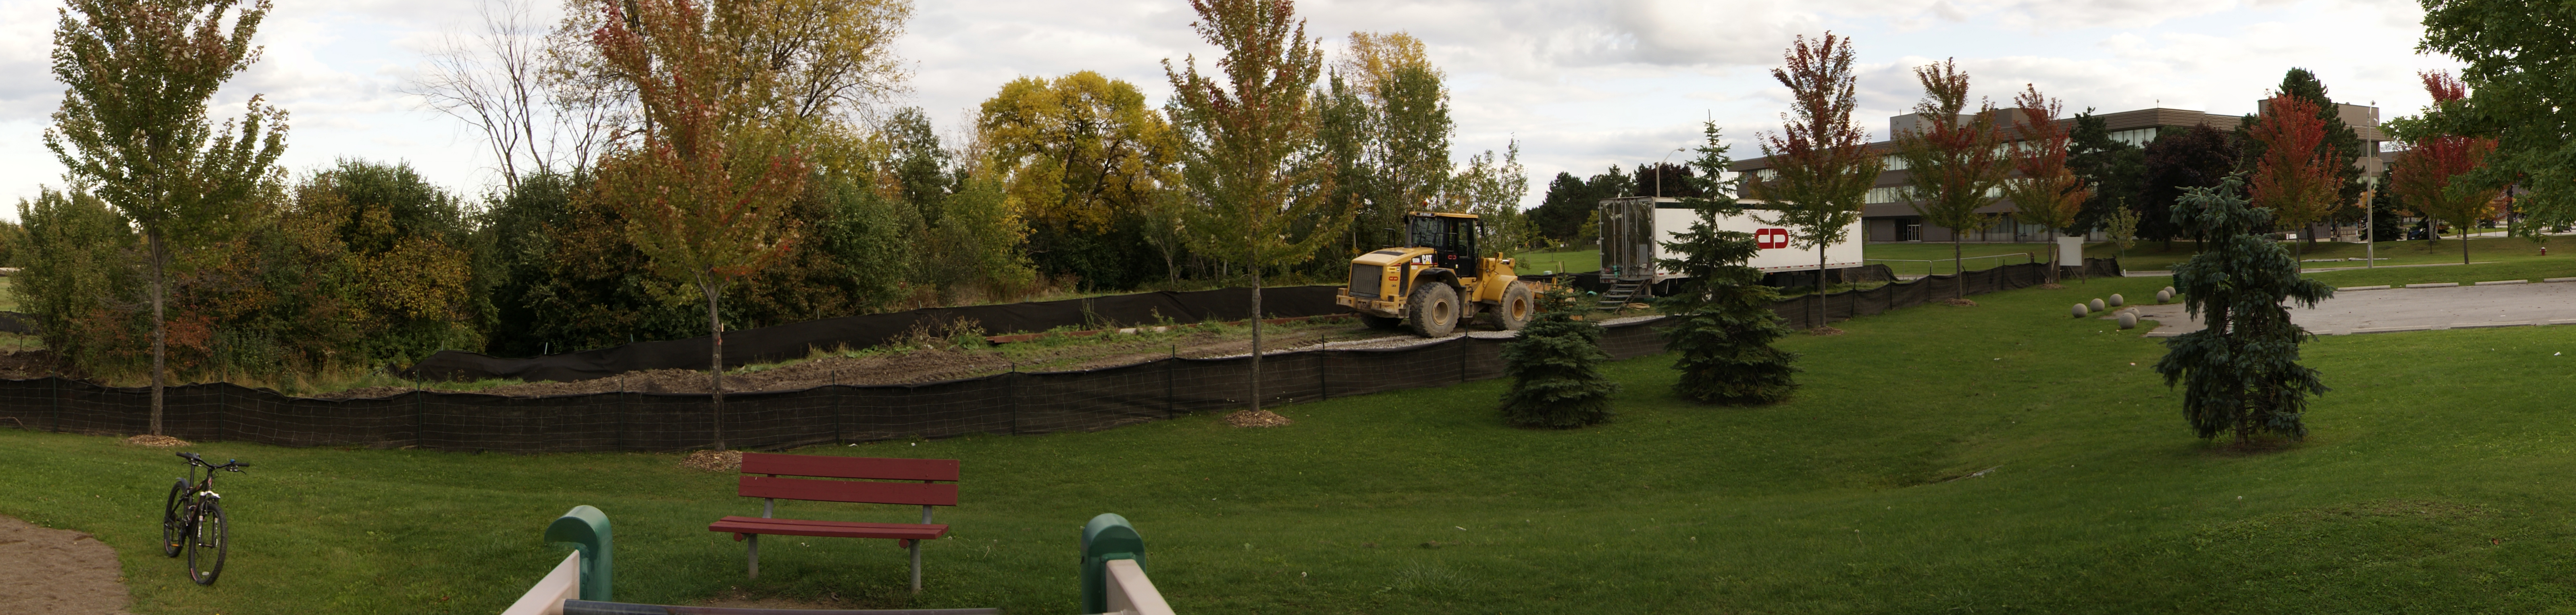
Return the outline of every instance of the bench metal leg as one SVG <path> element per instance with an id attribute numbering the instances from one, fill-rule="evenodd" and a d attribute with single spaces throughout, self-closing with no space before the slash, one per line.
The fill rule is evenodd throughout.
<path id="1" fill-rule="evenodd" d="M 910 551 L 912 571 L 912 591 L 916 593 L 920 592 L 922 588 L 921 573 L 921 540 L 910 540 Z"/>
<path id="2" fill-rule="evenodd" d="M 758 574 L 758 553 L 759 535 L 755 534 L 748 535 L 748 574 L 750 579 L 756 579 Z"/>

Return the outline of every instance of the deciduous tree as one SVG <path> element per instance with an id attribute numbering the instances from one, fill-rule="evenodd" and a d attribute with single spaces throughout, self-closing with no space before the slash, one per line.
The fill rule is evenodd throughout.
<path id="1" fill-rule="evenodd" d="M 607 17 L 593 39 L 605 61 L 633 83 L 649 129 L 638 144 L 616 148 L 600 163 L 600 194 L 626 217 L 626 235 L 666 280 L 692 285 L 704 301 L 711 335 L 711 388 L 717 450 L 727 448 L 722 428 L 722 300 L 727 288 L 784 255 L 794 244 L 799 229 L 784 211 L 802 189 L 809 167 L 785 139 L 774 112 L 757 93 L 782 84 L 744 86 L 728 79 L 775 79 L 771 71 L 716 44 L 704 7 L 688 0 L 602 0 Z"/>
<path id="2" fill-rule="evenodd" d="M 2185 299 L 2186 309 L 2208 326 L 2167 340 L 2168 353 L 2153 366 L 2170 386 L 2181 383 L 2185 417 L 2198 435 L 2207 440 L 2225 431 L 2242 445 L 2265 433 L 2299 439 L 2307 433 L 2302 419 L 2308 398 L 2328 391 L 2315 370 L 2299 364 L 2298 344 L 2313 336 L 2290 320 L 2288 302 L 2310 307 L 2332 296 L 2334 288 L 2322 282 L 2301 277 L 2298 260 L 2277 244 L 2252 233 L 2270 221 L 2271 210 L 2250 207 L 2238 194 L 2240 180 L 2230 175 L 2217 187 L 2187 187 L 2175 210 L 2178 225 L 2206 232 L 2205 249 L 2174 268 L 2174 283 Z"/>
<path id="3" fill-rule="evenodd" d="M 1975 115 L 1962 119 L 1969 95 L 1969 76 L 1951 61 L 1914 68 L 1914 74 L 1926 93 L 1913 109 L 1923 123 L 1913 130 L 1900 131 L 1893 136 L 1899 157 L 1907 164 L 1910 183 L 1908 193 L 1913 209 L 1928 222 L 1951 230 L 1954 247 L 1954 272 L 1964 272 L 1963 236 L 1994 224 L 1996 216 L 1979 211 L 1999 201 L 1998 189 L 2012 168 L 1993 123 L 1994 107 L 1984 103 Z M 1965 276 L 1959 277 L 1956 298 L 1964 298 Z"/>
<path id="4" fill-rule="evenodd" d="M 153 324 L 150 433 L 162 434 L 167 337 L 166 308 L 173 255 L 216 242 L 248 220 L 255 192 L 285 148 L 286 113 L 252 96 L 242 116 L 217 128 L 208 120 L 206 104 L 224 82 L 259 59 L 251 39 L 271 8 L 267 0 L 244 5 L 238 0 L 70 0 L 54 32 L 53 74 L 69 86 L 43 141 L 76 180 L 90 185 L 89 192 L 116 208 L 142 235 Z"/>
<path id="5" fill-rule="evenodd" d="M 2423 217 L 2450 223 L 2460 239 L 2464 265 L 2470 261 L 2468 233 L 2476 222 L 2494 215 L 2492 203 L 2501 190 L 2477 175 L 2497 147 L 2497 142 L 2487 138 L 2435 132 L 2410 136 L 2414 147 L 2398 157 L 2392 170 L 2390 189 Z M 2443 71 L 2421 73 L 2421 80 L 2434 101 L 2427 114 L 2451 112 L 2469 98 L 2466 85 Z"/>
<path id="6" fill-rule="evenodd" d="M 1818 250 L 1819 262 L 1815 293 L 1823 295 L 1827 248 L 1844 240 L 1859 217 L 1867 194 L 1885 164 L 1868 146 L 1868 132 L 1851 120 L 1857 104 L 1851 40 L 1828 33 L 1813 42 L 1800 35 L 1784 53 L 1784 66 L 1771 71 L 1772 76 L 1791 91 L 1793 103 L 1781 132 L 1764 134 L 1756 141 L 1771 164 L 1771 175 L 1746 185 L 1750 195 L 1768 202 L 1772 213 L 1755 217 L 1765 223 L 1790 227 L 1792 243 Z M 1822 301 L 1818 301 L 1818 326 L 1823 326 Z"/>
<path id="7" fill-rule="evenodd" d="M 1181 132 L 1181 159 L 1190 195 L 1197 201 L 1196 214 L 1188 225 L 1201 251 L 1241 263 L 1251 273 L 1253 353 L 1249 412 L 1261 412 L 1261 282 L 1263 270 L 1312 259 L 1318 246 L 1341 237 L 1350 215 L 1349 203 L 1333 202 L 1329 161 L 1316 155 L 1317 110 L 1312 92 L 1324 64 L 1319 42 L 1307 39 L 1290 0 L 1191 0 L 1197 19 L 1191 26 L 1204 40 L 1226 52 L 1214 65 L 1221 75 L 1201 75 L 1192 56 L 1177 69 L 1166 59 L 1164 69 L 1173 89 L 1172 119 Z"/>
<path id="8" fill-rule="evenodd" d="M 2568 75 L 2576 73 L 2576 45 L 2567 44 L 2569 30 L 2576 29 L 2576 13 L 2557 5 L 2508 0 L 2424 0 L 2424 34 L 2417 50 L 2443 53 L 2466 64 L 2459 77 L 2470 92 L 2467 97 L 2428 113 L 2425 118 L 2437 126 L 2433 133 L 2494 140 L 2492 159 L 2464 183 L 2489 186 L 2520 185 L 2515 205 L 2523 213 L 2512 232 L 2527 235 L 2576 223 L 2576 88 L 2568 87 Z"/>
<path id="9" fill-rule="evenodd" d="M 2249 130 L 2250 139 L 2263 145 L 2254 170 L 2249 195 L 2252 206 L 2271 210 L 2276 228 L 2305 232 L 2308 226 L 2327 217 L 2337 205 L 2340 177 L 2334 156 L 2320 153 L 2319 145 L 2326 142 L 2326 123 L 2317 117 L 2315 107 L 2308 99 L 2283 93 L 2270 98 L 2267 112 Z"/>
<path id="10" fill-rule="evenodd" d="M 1027 250 L 1046 273 L 1078 275 L 1088 283 L 1108 282 L 1122 285 L 1142 277 L 1135 270 L 1150 268 L 1153 257 L 1138 240 L 1143 216 L 1164 190 L 1177 189 L 1176 151 L 1170 126 L 1132 84 L 1085 70 L 1050 80 L 1031 77 L 1016 79 L 983 104 L 976 124 L 982 146 L 994 164 L 986 170 L 1002 177 L 1014 207 L 1033 229 Z"/>
<path id="11" fill-rule="evenodd" d="M 2013 167 L 2019 176 L 2005 180 L 2001 194 L 2015 202 L 2017 221 L 2044 227 L 2052 239 L 2060 232 L 2073 234 L 2081 232 L 2075 226 L 2084 203 L 2090 195 L 2085 181 L 2070 170 L 2068 164 L 2070 135 L 2067 127 L 2058 123 L 2057 116 L 2062 110 L 2061 102 L 2041 95 L 2032 85 L 2026 85 L 2025 92 L 2017 96 L 2014 113 L 2020 116 L 2014 127 L 2021 138 L 2013 144 Z M 2056 249 L 2047 251 L 2054 265 L 2047 269 L 2049 283 L 2056 283 L 2063 263 L 2055 263 Z"/>
<path id="12" fill-rule="evenodd" d="M 2141 237 L 2164 241 L 2170 250 L 2171 241 L 2180 238 L 2201 239 L 2197 231 L 2176 225 L 2187 217 L 2172 215 L 2171 210 L 2186 188 L 2216 186 L 2236 168 L 2237 150 L 2226 135 L 2203 123 L 2186 129 L 2164 128 L 2157 139 L 2146 146 L 2143 153 L 2145 202 L 2137 206 L 2142 215 Z"/>

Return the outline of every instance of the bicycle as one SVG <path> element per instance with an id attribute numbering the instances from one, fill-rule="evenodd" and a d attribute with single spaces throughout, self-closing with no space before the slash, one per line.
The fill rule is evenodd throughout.
<path id="1" fill-rule="evenodd" d="M 210 464 L 194 453 L 178 452 L 177 456 L 189 461 L 189 475 L 173 485 L 166 500 L 163 522 L 163 541 L 165 557 L 178 557 L 184 549 L 187 555 L 190 578 L 199 585 L 210 585 L 215 582 L 225 559 L 227 522 L 220 501 L 220 495 L 213 490 L 214 473 L 218 470 L 240 472 L 251 465 L 232 459 L 221 465 Z M 198 481 L 195 472 L 200 466 L 206 469 L 205 477 Z M 200 550 L 211 550 L 211 556 L 201 559 Z"/>

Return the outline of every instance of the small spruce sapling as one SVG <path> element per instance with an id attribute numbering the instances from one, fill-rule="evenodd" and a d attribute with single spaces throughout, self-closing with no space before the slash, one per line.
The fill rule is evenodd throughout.
<path id="1" fill-rule="evenodd" d="M 1740 214 L 1742 208 L 1724 190 L 1710 189 L 1708 198 L 1685 199 L 1697 212 L 1698 220 L 1662 247 L 1679 258 L 1658 259 L 1660 268 L 1683 276 L 1675 292 L 1655 301 L 1671 325 L 1662 332 L 1669 349 L 1682 353 L 1673 367 L 1683 373 L 1673 387 L 1679 395 L 1705 404 L 1760 405 L 1784 401 L 1795 391 L 1793 354 L 1771 346 L 1791 331 L 1769 307 L 1780 298 L 1775 288 L 1761 285 L 1762 272 L 1745 264 L 1760 250 L 1753 234 L 1719 229 L 1716 216 Z M 1722 170 L 1731 166 L 1713 121 L 1704 126 L 1707 143 L 1699 148 L 1700 158 L 1693 164 L 1705 170 Z"/>
<path id="2" fill-rule="evenodd" d="M 1503 396 L 1501 412 L 1506 421 L 1517 426 L 1565 429 L 1604 423 L 1611 419 L 1610 397 L 1621 388 L 1602 374 L 1599 367 L 1610 358 L 1599 346 L 1604 331 L 1598 325 L 1576 319 L 1583 311 L 1583 300 L 1565 285 L 1553 285 L 1539 297 L 1540 314 L 1502 349 L 1506 375 L 1515 380 L 1511 389 Z"/>
<path id="3" fill-rule="evenodd" d="M 2307 398 L 2328 391 L 2315 370 L 2298 364 L 2298 345 L 2313 335 L 2291 322 L 2285 303 L 2293 301 L 2309 307 L 2333 295 L 2334 287 L 2300 275 L 2299 262 L 2277 243 L 2251 233 L 2274 219 L 2272 210 L 2247 207 L 2240 177 L 2228 176 L 2215 188 L 2187 187 L 2172 213 L 2176 226 L 2199 231 L 2208 241 L 2206 249 L 2174 268 L 2174 281 L 2190 312 L 2208 324 L 2207 328 L 2167 339 L 2168 353 L 2154 366 L 2170 386 L 2182 384 L 2185 415 L 2201 439 L 2230 431 L 2238 444 L 2249 444 L 2259 433 L 2302 439 L 2306 432 L 2302 419 Z"/>

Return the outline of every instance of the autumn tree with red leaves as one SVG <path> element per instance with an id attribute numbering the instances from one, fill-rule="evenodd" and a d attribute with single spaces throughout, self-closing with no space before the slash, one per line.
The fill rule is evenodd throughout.
<path id="1" fill-rule="evenodd" d="M 2068 126 L 2059 124 L 2056 117 L 2063 111 L 2061 101 L 2043 96 L 2027 83 L 2025 91 L 2016 97 L 2014 113 L 2020 116 L 2015 128 L 2022 138 L 2014 144 L 2012 163 L 2019 176 L 2005 180 L 2001 193 L 2015 203 L 2017 221 L 2045 227 L 2052 238 L 2058 233 L 2070 231 L 2090 193 L 2085 182 L 2069 169 L 2067 163 L 2071 135 Z M 2046 269 L 2049 283 L 2057 283 L 2062 262 Z"/>
<path id="2" fill-rule="evenodd" d="M 2262 117 L 2250 130 L 2249 136 L 2263 144 L 2261 156 L 2256 160 L 2248 198 L 2254 207 L 2273 210 L 2273 228 L 2299 231 L 2313 239 L 2313 233 L 2305 232 L 2308 226 L 2327 217 L 2339 203 L 2338 193 L 2342 184 L 2335 157 L 2320 155 L 2318 145 L 2327 139 L 2327 127 L 2315 102 L 2285 92 L 2272 96 Z"/>
<path id="3" fill-rule="evenodd" d="M 2493 139 L 2450 134 L 2435 134 L 2416 138 L 2412 149 L 2398 156 L 2391 173 L 2391 189 L 2419 215 L 2449 223 L 2460 238 L 2464 265 L 2470 261 L 2467 231 L 2476 221 L 2494 215 L 2492 203 L 2501 191 L 2497 188 L 2465 182 L 2462 177 L 2482 168 L 2498 144 Z M 2457 105 L 2469 95 L 2465 85 L 2444 70 L 2419 74 L 2437 110 Z"/>
<path id="4" fill-rule="evenodd" d="M 1860 215 L 1867 194 L 1885 165 L 1879 154 L 1869 149 L 1867 131 L 1851 121 L 1857 106 L 1851 40 L 1828 33 L 1814 42 L 1800 35 L 1784 53 L 1784 66 L 1771 71 L 1774 78 L 1792 91 L 1793 105 L 1781 132 L 1762 134 L 1756 142 L 1771 165 L 1771 175 L 1747 184 L 1749 194 L 1768 203 L 1769 215 L 1756 214 L 1757 221 L 1790 227 L 1792 244 L 1818 249 L 1819 265 L 1815 293 L 1824 294 L 1826 247 L 1843 241 Z M 1822 313 L 1816 322 L 1823 327 Z"/>
<path id="5" fill-rule="evenodd" d="M 790 251 L 799 232 L 789 215 L 790 203 L 801 190 L 809 167 L 788 142 L 784 116 L 766 112 L 758 96 L 763 84 L 739 82 L 774 79 L 773 71 L 722 48 L 702 5 L 686 0 L 603 0 L 600 5 L 608 16 L 591 40 L 613 72 L 633 85 L 647 124 L 639 143 L 627 143 L 605 154 L 598 164 L 598 197 L 626 220 L 626 234 L 664 279 L 695 286 L 706 307 L 711 334 L 710 368 L 715 448 L 727 448 L 722 427 L 723 369 L 721 303 L 728 287 L 768 266 Z"/>
<path id="6" fill-rule="evenodd" d="M 1914 130 L 1904 130 L 1892 135 L 1897 155 L 1907 164 L 1909 181 L 1908 200 L 1915 211 L 1930 223 L 1950 230 L 1954 251 L 1954 272 L 1964 272 L 1963 235 L 1991 226 L 1996 217 L 1980 210 L 1997 202 L 1996 190 L 2012 169 L 1993 124 L 1993 104 L 1984 102 L 1974 115 L 1966 115 L 1970 76 L 1949 60 L 1940 63 L 1913 68 L 1913 73 L 1926 92 L 1912 110 L 1923 120 Z M 1956 299 L 1964 299 L 1965 276 L 1957 277 Z"/>

